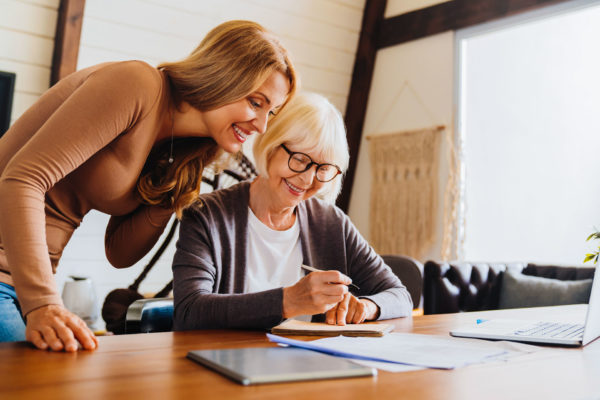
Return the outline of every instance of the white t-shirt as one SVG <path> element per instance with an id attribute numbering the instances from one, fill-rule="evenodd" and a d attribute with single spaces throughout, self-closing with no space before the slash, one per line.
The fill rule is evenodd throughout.
<path id="1" fill-rule="evenodd" d="M 248 252 L 246 272 L 246 279 L 244 291 L 248 293 L 258 292 L 275 288 L 293 285 L 305 275 L 301 268 L 302 260 L 302 255 L 300 241 L 300 231 L 297 218 L 292 227 L 284 231 L 273 230 L 261 222 L 249 208 L 248 239 Z"/>

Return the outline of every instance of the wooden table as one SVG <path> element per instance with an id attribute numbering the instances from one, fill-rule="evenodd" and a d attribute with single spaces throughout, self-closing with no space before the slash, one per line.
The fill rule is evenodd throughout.
<path id="1" fill-rule="evenodd" d="M 192 399 L 402 399 L 600 399 L 600 339 L 581 349 L 544 347 L 539 351 L 505 362 L 471 366 L 449 371 L 439 370 L 424 370 L 400 373 L 379 372 L 377 377 L 342 379 L 278 384 L 244 387 L 185 358 L 188 351 L 194 349 L 271 346 L 262 331 L 211 330 L 203 331 L 128 335 L 99 338 L 99 349 L 92 352 L 84 351 L 72 354 L 36 350 L 26 343 L 0 343 L 0 399 Z M 447 335 L 450 328 L 473 322 L 477 318 L 507 317 L 514 318 L 542 318 L 559 317 L 564 320 L 582 319 L 587 307 L 583 305 L 557 307 L 423 316 L 393 320 L 395 331 Z"/>

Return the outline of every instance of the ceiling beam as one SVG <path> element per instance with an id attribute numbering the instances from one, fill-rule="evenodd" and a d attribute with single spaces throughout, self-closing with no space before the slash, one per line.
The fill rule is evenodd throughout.
<path id="1" fill-rule="evenodd" d="M 347 213 L 352 189 L 366 112 L 367 102 L 374 70 L 377 38 L 377 30 L 383 20 L 387 0 L 367 0 L 364 9 L 362 24 L 352 77 L 351 85 L 346 106 L 345 121 L 351 162 L 345 175 L 341 193 L 337 200 L 337 205 Z"/>
<path id="2" fill-rule="evenodd" d="M 51 72 L 51 78 L 50 85 L 54 85 L 58 81 L 76 70 L 83 17 L 85 4 L 85 0 L 61 0 L 59 8 Z"/>
<path id="3" fill-rule="evenodd" d="M 534 9 L 564 2 L 569 0 L 454 0 L 383 20 L 379 28 L 377 48 L 381 49 L 436 34 L 452 30 L 456 30 L 491 21 L 497 19 L 529 11 Z"/>

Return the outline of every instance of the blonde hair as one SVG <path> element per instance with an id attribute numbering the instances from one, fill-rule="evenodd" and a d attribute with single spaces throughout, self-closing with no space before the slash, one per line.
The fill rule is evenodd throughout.
<path id="1" fill-rule="evenodd" d="M 318 94 L 305 92 L 297 94 L 294 98 L 289 101 L 285 109 L 278 113 L 268 127 L 266 133 L 256 138 L 253 148 L 256 168 L 260 175 L 268 177 L 267 171 L 269 163 L 281 144 L 287 144 L 301 149 L 307 153 L 318 154 L 320 158 L 336 165 L 344 172 L 348 169 L 349 154 L 344 123 L 340 112 L 324 97 Z M 326 201 L 333 203 L 341 190 L 342 176 L 339 175 L 331 181 L 325 184 L 316 196 Z"/>
<path id="2" fill-rule="evenodd" d="M 210 110 L 241 99 L 257 89 L 275 72 L 279 72 L 288 78 L 290 88 L 288 98 L 292 97 L 296 89 L 297 83 L 296 73 L 286 50 L 273 34 L 257 23 L 249 21 L 235 20 L 221 24 L 210 31 L 195 50 L 186 59 L 176 62 L 162 64 L 157 67 L 167 74 L 180 100 L 184 100 L 194 107 L 201 110 Z"/>
<path id="3" fill-rule="evenodd" d="M 211 110 L 238 101 L 256 90 L 275 72 L 282 73 L 289 80 L 289 90 L 286 102 L 294 95 L 298 83 L 295 71 L 287 52 L 274 35 L 255 22 L 237 20 L 223 23 L 211 30 L 192 53 L 186 58 L 180 61 L 160 64 L 157 68 L 164 72 L 168 78 L 175 105 L 183 101 L 200 110 Z M 183 210 L 193 204 L 197 199 L 200 188 L 203 169 L 218 157 L 221 151 L 215 141 L 209 138 L 175 139 L 173 151 L 174 159 L 172 164 L 168 163 L 170 144 L 169 140 L 164 142 L 151 152 L 137 184 L 137 191 L 142 201 L 147 204 L 158 205 L 175 209 L 177 217 L 181 218 Z"/>

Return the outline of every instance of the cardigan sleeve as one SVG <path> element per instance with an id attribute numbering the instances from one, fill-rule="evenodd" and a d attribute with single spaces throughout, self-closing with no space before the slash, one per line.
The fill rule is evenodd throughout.
<path id="1" fill-rule="evenodd" d="M 409 316 L 412 312 L 412 300 L 406 288 L 364 238 L 353 224 L 348 216 L 335 206 L 314 198 L 306 201 L 298 207 L 301 225 L 301 233 L 303 240 L 304 262 L 309 263 L 321 269 L 336 269 L 350 277 L 354 283 L 360 287 L 358 293 L 352 292 L 356 297 L 369 299 L 378 305 L 380 311 L 378 319 L 386 319 Z"/>
<path id="2" fill-rule="evenodd" d="M 0 179 L 0 233 L 11 274 L 24 315 L 36 308 L 50 304 L 62 304 L 52 276 L 45 231 L 45 194 L 60 180 L 74 170 L 124 132 L 142 116 L 148 104 L 148 99 L 155 101 L 147 92 L 156 90 L 156 81 L 149 65 L 141 69 L 139 62 L 128 62 L 102 67 L 89 75 L 84 82 L 71 93 L 65 96 L 62 89 L 72 83 L 68 80 L 47 91 L 21 119 L 36 112 L 36 107 L 44 108 L 56 103 L 56 109 L 7 164 Z M 20 126 L 28 125 L 24 118 Z"/>
<path id="3" fill-rule="evenodd" d="M 223 208 L 223 204 L 219 204 L 219 212 L 212 213 L 212 205 L 208 202 L 201 208 L 196 207 L 185 212 L 181 222 L 178 242 L 173 262 L 174 290 L 174 326 L 175 330 L 230 328 L 269 328 L 282 322 L 283 288 L 277 288 L 255 293 L 235 293 L 234 289 L 236 277 L 240 280 L 240 274 L 245 274 L 245 256 L 240 254 L 240 243 L 236 243 L 236 232 L 245 231 L 244 227 L 236 225 L 247 223 L 247 221 L 235 221 L 234 211 Z M 248 206 L 240 200 L 236 208 Z"/>

